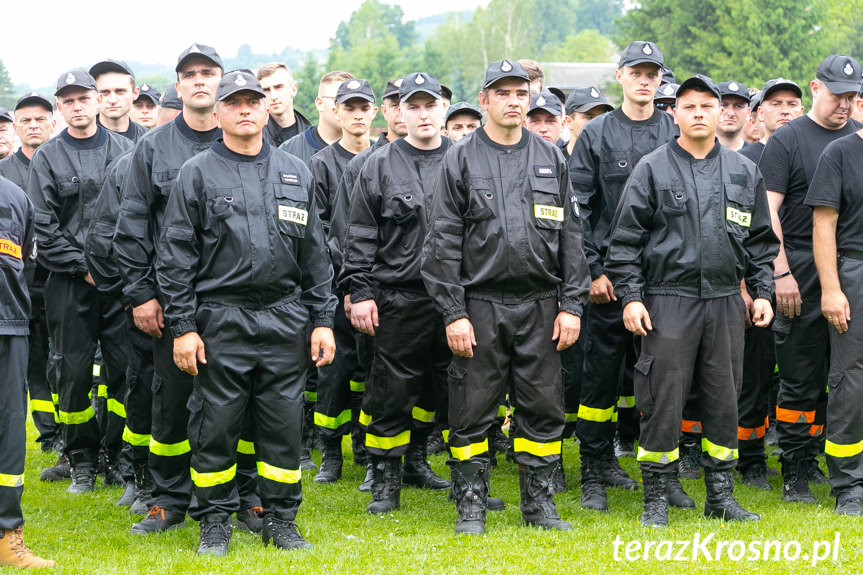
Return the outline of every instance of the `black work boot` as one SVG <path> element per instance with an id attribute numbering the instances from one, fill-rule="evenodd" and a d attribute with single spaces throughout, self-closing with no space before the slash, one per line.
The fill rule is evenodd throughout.
<path id="1" fill-rule="evenodd" d="M 552 477 L 553 487 L 556 493 L 560 493 L 565 491 L 567 487 L 567 482 L 565 473 L 563 465 L 563 454 L 561 451 L 561 457 L 555 470 L 554 476 Z"/>
<path id="2" fill-rule="evenodd" d="M 482 535 L 484 531 L 488 501 L 489 485 L 486 466 L 487 462 L 481 458 L 474 458 L 467 461 L 453 462 L 448 462 L 451 468 L 451 486 L 449 498 L 456 503 L 458 516 L 454 532 L 472 535 Z"/>
<path id="3" fill-rule="evenodd" d="M 741 482 L 742 483 L 751 487 L 764 490 L 771 490 L 772 488 L 767 479 L 767 466 L 763 461 L 759 461 L 740 470 Z"/>
<path id="4" fill-rule="evenodd" d="M 96 467 L 94 459 L 89 452 L 82 450 L 77 450 L 69 453 L 68 455 L 71 467 L 71 473 L 72 481 L 71 485 L 67 488 L 67 492 L 73 494 L 81 494 L 91 492 L 94 490 Z"/>
<path id="5" fill-rule="evenodd" d="M 699 479 L 701 476 L 700 462 L 701 454 L 701 448 L 699 444 L 684 440 L 680 445 L 679 450 L 678 472 L 679 478 L 692 479 Z"/>
<path id="6" fill-rule="evenodd" d="M 745 510 L 733 496 L 733 489 L 734 485 L 733 470 L 719 471 L 705 467 L 705 475 L 706 497 L 704 515 L 708 517 L 720 518 L 729 521 L 760 521 L 760 515 Z"/>
<path id="7" fill-rule="evenodd" d="M 680 483 L 677 473 L 672 473 L 667 475 L 666 482 L 666 494 L 669 505 L 679 509 L 695 509 L 695 502 L 685 491 Z"/>
<path id="8" fill-rule="evenodd" d="M 256 534 L 261 534 L 262 532 L 263 523 L 262 512 L 263 510 L 261 506 L 254 506 L 244 509 L 242 509 L 236 513 L 236 517 L 237 527 L 245 531 Z"/>
<path id="9" fill-rule="evenodd" d="M 150 508 L 148 515 L 141 521 L 134 524 L 131 528 L 131 534 L 144 535 L 154 533 L 158 533 L 174 529 L 185 527 L 185 513 L 179 513 L 166 510 L 155 504 Z"/>
<path id="10" fill-rule="evenodd" d="M 519 465 L 519 478 L 522 516 L 525 523 L 545 529 L 550 530 L 568 531 L 572 529 L 571 524 L 562 520 L 558 514 L 553 498 L 555 492 L 554 483 L 555 468 L 561 466 L 559 461 L 543 466 L 527 466 Z"/>
<path id="11" fill-rule="evenodd" d="M 404 458 L 404 465 L 402 471 L 402 482 L 406 485 L 440 491 L 450 489 L 450 482 L 436 475 L 427 461 L 427 434 L 412 433 L 410 443 Z"/>
<path id="12" fill-rule="evenodd" d="M 635 457 L 634 440 L 631 438 L 621 436 L 619 432 L 615 434 L 613 443 L 615 455 L 617 457 Z"/>
<path id="13" fill-rule="evenodd" d="M 323 439 L 324 443 L 322 453 L 321 465 L 313 480 L 315 483 L 332 483 L 338 481 L 342 475 L 343 456 L 342 455 L 341 437 L 332 438 L 328 437 Z"/>
<path id="14" fill-rule="evenodd" d="M 232 533 L 233 529 L 230 518 L 226 518 L 219 515 L 208 515 L 203 517 L 200 523 L 200 543 L 197 552 L 198 555 L 210 555 L 220 557 L 226 555 L 228 551 L 228 546 Z"/>
<path id="15" fill-rule="evenodd" d="M 447 448 L 443 438 L 442 429 L 440 426 L 435 426 L 430 434 L 429 434 L 427 442 L 427 452 L 429 455 L 433 455 L 445 452 Z"/>
<path id="16" fill-rule="evenodd" d="M 603 484 L 607 487 L 617 487 L 629 490 L 638 490 L 638 483 L 630 477 L 621 467 L 617 458 L 612 449 L 603 455 L 601 471 Z"/>
<path id="17" fill-rule="evenodd" d="M 294 521 L 279 519 L 268 515 L 263 521 L 262 539 L 266 547 L 271 543 L 276 547 L 286 550 L 303 549 L 309 549 L 315 546 L 303 537 Z"/>
<path id="18" fill-rule="evenodd" d="M 359 422 L 360 408 L 353 408 L 351 420 L 351 441 L 353 456 L 353 464 L 359 466 L 366 466 L 369 462 L 369 456 L 365 444 L 365 439 L 366 435 L 365 430 Z"/>
<path id="19" fill-rule="evenodd" d="M 71 478 L 71 467 L 67 457 L 65 454 L 61 454 L 56 462 L 53 466 L 43 469 L 40 474 L 40 480 L 53 482 L 60 481 Z"/>
<path id="20" fill-rule="evenodd" d="M 834 513 L 838 515 L 855 516 L 859 516 L 863 515 L 863 490 L 859 487 L 854 487 L 841 490 L 836 496 L 836 503 Z"/>
<path id="21" fill-rule="evenodd" d="M 644 489 L 644 504 L 641 519 L 642 526 L 649 527 L 663 528 L 667 526 L 668 522 L 668 508 L 667 485 L 668 474 L 664 474 L 642 468 L 642 474 Z"/>
<path id="22" fill-rule="evenodd" d="M 106 451 L 100 453 L 101 463 L 101 472 L 103 476 L 104 485 L 125 485 L 125 481 L 123 478 L 119 456 Z"/>
<path id="23" fill-rule="evenodd" d="M 804 457 L 794 459 L 782 459 L 783 491 L 783 500 L 791 502 L 816 503 L 818 502 L 811 492 L 808 485 L 809 469 L 809 461 Z"/>
<path id="24" fill-rule="evenodd" d="M 373 483 L 371 489 L 372 501 L 367 508 L 367 512 L 374 514 L 381 514 L 390 512 L 399 508 L 400 504 L 401 472 L 401 458 L 383 457 L 373 457 Z"/>
<path id="25" fill-rule="evenodd" d="M 133 470 L 135 486 L 135 499 L 130 508 L 130 514 L 141 515 L 148 513 L 151 503 L 154 486 L 154 482 L 147 463 L 134 463 Z"/>
<path id="26" fill-rule="evenodd" d="M 581 487 L 582 491 L 581 504 L 583 508 L 601 511 L 608 511 L 608 507 L 606 489 L 602 479 L 602 462 L 599 458 L 590 456 L 585 454 L 581 458 Z"/>
<path id="27" fill-rule="evenodd" d="M 372 487 L 373 481 L 373 477 L 374 465 L 371 461 L 366 464 L 365 476 L 363 480 L 359 486 L 358 485 L 358 490 L 362 492 L 370 492 Z"/>
<path id="28" fill-rule="evenodd" d="M 820 468 L 818 461 L 815 457 L 808 458 L 808 481 L 818 484 L 824 484 L 828 483 L 828 479 Z"/>

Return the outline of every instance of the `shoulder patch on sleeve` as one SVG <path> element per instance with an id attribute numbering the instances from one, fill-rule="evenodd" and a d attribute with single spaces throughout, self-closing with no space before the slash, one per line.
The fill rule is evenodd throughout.
<path id="1" fill-rule="evenodd" d="M 534 167 L 535 175 L 538 177 L 543 177 L 552 178 L 556 176 L 554 166 L 550 165 L 538 165 Z"/>

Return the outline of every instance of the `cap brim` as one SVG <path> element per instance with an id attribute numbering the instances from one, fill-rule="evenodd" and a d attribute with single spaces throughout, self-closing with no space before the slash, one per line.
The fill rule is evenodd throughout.
<path id="1" fill-rule="evenodd" d="M 134 101 L 137 101 L 144 98 L 148 99 L 152 102 L 157 106 L 159 106 L 160 102 L 158 98 L 156 98 L 152 95 L 151 94 L 141 93 L 137 99 Z"/>
<path id="2" fill-rule="evenodd" d="M 175 68 L 175 72 L 179 73 L 181 69 L 189 59 L 194 58 L 202 58 L 209 61 L 218 68 L 222 69 L 222 65 L 218 62 L 212 58 L 202 53 L 198 52 L 193 52 L 185 56 L 180 60 L 178 62 Z"/>
<path id="3" fill-rule="evenodd" d="M 536 106 L 528 110 L 527 115 L 529 115 L 537 111 L 542 110 L 547 112 L 553 116 L 559 116 L 563 113 L 562 109 L 556 108 L 549 106 Z"/>
<path id="4" fill-rule="evenodd" d="M 575 113 L 573 112 L 583 113 L 587 112 L 597 107 L 602 107 L 606 109 L 603 111 L 610 111 L 614 109 L 611 105 L 606 102 L 598 101 L 592 101 L 573 108 L 569 113 Z"/>
<path id="5" fill-rule="evenodd" d="M 634 66 L 639 64 L 648 63 L 652 64 L 656 66 L 661 69 L 662 65 L 657 60 L 650 58 L 646 57 L 644 58 L 637 58 L 633 60 L 621 63 L 619 67 L 626 66 Z"/>
<path id="6" fill-rule="evenodd" d="M 16 103 L 15 110 L 23 107 L 37 105 L 53 112 L 54 109 L 53 106 L 49 100 L 40 96 L 32 96 L 22 99 Z"/>
<path id="7" fill-rule="evenodd" d="M 369 102 L 374 104 L 375 100 L 374 97 L 370 95 L 362 93 L 348 93 L 336 99 L 336 102 L 340 104 L 352 99 L 361 99 Z"/>
<path id="8" fill-rule="evenodd" d="M 861 89 L 861 82 L 841 82 L 820 80 L 834 95 L 849 93 L 852 92 L 859 93 Z"/>
<path id="9" fill-rule="evenodd" d="M 400 101 L 406 101 L 415 95 L 419 93 L 424 93 L 436 99 L 441 99 L 443 94 L 433 92 L 429 89 L 421 88 L 417 88 L 403 95 L 400 94 Z"/>
<path id="10" fill-rule="evenodd" d="M 132 76 L 134 79 L 134 75 L 131 71 L 124 68 L 120 65 L 112 62 L 99 62 L 90 68 L 89 73 L 94 79 L 100 75 L 106 73 L 113 72 Z"/>
<path id="11" fill-rule="evenodd" d="M 713 94 L 717 99 L 721 100 L 721 97 L 717 87 L 713 87 L 702 80 L 697 78 L 690 78 L 683 82 L 678 88 L 675 94 L 675 99 L 680 97 L 681 94 L 686 90 L 696 86 L 703 88 Z"/>
<path id="12" fill-rule="evenodd" d="M 720 99 L 728 96 L 740 98 L 741 99 L 748 103 L 752 102 L 751 101 L 751 98 L 746 96 L 742 96 L 741 94 L 734 92 L 728 92 L 724 93 L 720 91 Z"/>
<path id="13" fill-rule="evenodd" d="M 769 96 L 775 92 L 780 91 L 789 91 L 793 92 L 800 98 L 802 98 L 802 89 L 798 86 L 793 84 L 785 83 L 781 83 L 773 86 L 764 91 L 761 98 L 761 103 L 763 103 Z"/>
<path id="14" fill-rule="evenodd" d="M 94 86 L 84 85 L 73 83 L 72 84 L 68 84 L 59 89 L 55 91 L 54 96 L 59 97 L 63 93 L 73 88 L 80 88 L 80 89 L 96 91 L 98 89 Z"/>

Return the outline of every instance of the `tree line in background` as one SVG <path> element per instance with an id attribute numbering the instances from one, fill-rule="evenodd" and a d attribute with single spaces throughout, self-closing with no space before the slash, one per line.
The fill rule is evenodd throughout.
<path id="1" fill-rule="evenodd" d="M 386 81 L 418 70 L 429 71 L 454 91 L 454 98 L 474 101 L 487 63 L 503 58 L 530 58 L 543 62 L 613 62 L 618 49 L 634 39 L 656 41 L 678 79 L 700 71 L 720 81 L 733 79 L 757 87 L 769 78 L 783 76 L 806 86 L 812 78 L 819 61 L 829 53 L 840 52 L 863 57 L 863 0 L 644 0 L 625 11 L 625 0 L 493 0 L 472 12 L 455 12 L 422 21 L 405 21 L 402 7 L 377 0 L 365 0 L 348 20 L 341 22 L 326 54 L 287 48 L 280 54 L 254 54 L 249 46 L 243 46 L 235 58 L 225 58 L 226 69 L 241 67 L 253 69 L 268 61 L 282 60 L 292 67 L 300 88 L 294 105 L 312 118 L 319 77 L 327 70 L 347 70 L 370 81 L 376 91 L 382 90 Z M 0 60 L 0 106 L 13 106 L 17 95 Z M 137 80 L 162 87 L 173 81 L 171 74 L 144 67 Z"/>

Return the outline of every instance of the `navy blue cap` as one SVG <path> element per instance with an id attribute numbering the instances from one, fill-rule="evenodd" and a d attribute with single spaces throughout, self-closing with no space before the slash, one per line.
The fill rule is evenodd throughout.
<path id="1" fill-rule="evenodd" d="M 265 98 L 266 94 L 262 89 L 257 79 L 254 75 L 247 71 L 237 70 L 224 75 L 219 83 L 216 94 L 216 101 L 222 101 L 234 94 L 243 91 L 250 91 L 258 94 L 261 98 Z"/>
<path id="2" fill-rule="evenodd" d="M 142 98 L 146 98 L 150 100 L 157 106 L 161 105 L 160 104 L 161 93 L 157 89 L 151 85 L 144 83 L 138 86 L 139 92 L 138 98 L 136 98 L 136 101 Z"/>
<path id="3" fill-rule="evenodd" d="M 461 101 L 448 107 L 445 117 L 445 125 L 452 116 L 462 114 L 469 114 L 474 116 L 481 121 L 482 119 L 482 111 L 467 102 Z"/>
<path id="4" fill-rule="evenodd" d="M 338 89 L 335 100 L 338 103 L 342 103 L 350 99 L 359 98 L 367 101 L 373 103 L 375 102 L 375 95 L 368 81 L 361 79 L 352 79 L 341 83 Z"/>
<path id="5" fill-rule="evenodd" d="M 22 107 L 36 105 L 40 106 L 53 113 L 53 105 L 49 99 L 35 92 L 30 92 L 20 97 L 17 101 L 14 109 L 17 110 Z"/>
<path id="6" fill-rule="evenodd" d="M 841 94 L 851 92 L 859 93 L 861 89 L 861 66 L 855 58 L 842 54 L 834 54 L 827 57 L 820 63 L 815 77 L 825 84 L 832 94 Z"/>
<path id="7" fill-rule="evenodd" d="M 543 110 L 554 116 L 559 116 L 563 114 L 563 107 L 560 100 L 557 96 L 547 89 L 544 89 L 539 92 L 531 96 L 529 108 L 527 114 L 528 115 L 537 110 Z"/>
<path id="8" fill-rule="evenodd" d="M 403 78 L 399 91 L 399 97 L 401 101 L 405 101 L 417 93 L 424 93 L 429 95 L 436 99 L 442 99 L 441 85 L 435 77 L 429 74 L 421 72 L 417 72 L 408 75 Z"/>
<path id="9" fill-rule="evenodd" d="M 721 97 L 728 96 L 735 96 L 745 100 L 748 104 L 751 99 L 748 88 L 744 84 L 734 81 L 720 82 L 718 85 Z"/>
<path id="10" fill-rule="evenodd" d="M 604 107 L 608 111 L 614 109 L 608 102 L 599 89 L 594 86 L 576 87 L 569 95 L 566 100 L 565 108 L 567 115 L 576 112 L 584 113 L 598 106 Z"/>

